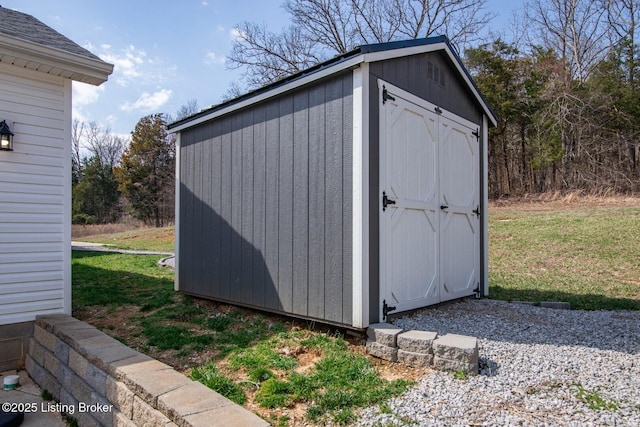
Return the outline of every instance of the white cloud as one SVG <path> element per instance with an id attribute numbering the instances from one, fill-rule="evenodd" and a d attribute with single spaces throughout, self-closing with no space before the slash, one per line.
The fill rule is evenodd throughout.
<path id="1" fill-rule="evenodd" d="M 79 82 L 74 81 L 72 85 L 72 101 L 74 105 L 81 106 L 88 105 L 94 103 L 99 99 L 100 93 L 104 91 L 104 86 L 96 86 Z"/>
<path id="2" fill-rule="evenodd" d="M 234 29 L 230 30 L 230 36 L 233 41 L 235 41 L 241 39 L 245 39 L 246 37 L 246 33 L 237 28 L 232 28 Z"/>
<path id="3" fill-rule="evenodd" d="M 208 6 L 209 4 L 209 2 L 205 0 L 204 0 L 200 3 L 204 6 Z"/>
<path id="4" fill-rule="evenodd" d="M 153 93 L 144 92 L 134 103 L 128 102 L 124 103 L 120 108 L 125 112 L 140 111 L 147 113 L 157 111 L 169 101 L 173 93 L 170 89 L 162 89 Z"/>
<path id="5" fill-rule="evenodd" d="M 214 64 L 224 64 L 225 62 L 225 56 L 216 54 L 215 52 L 210 51 L 206 53 L 204 63 L 209 65 Z"/>
<path id="6" fill-rule="evenodd" d="M 86 107 L 97 102 L 101 94 L 104 90 L 105 86 L 97 86 L 73 81 L 72 86 L 72 117 L 81 121 L 87 121 L 91 118 L 85 113 L 85 107 Z"/>
<path id="7" fill-rule="evenodd" d="M 114 51 L 110 45 L 104 44 L 101 47 L 102 52 L 98 53 L 100 57 L 107 62 L 114 64 L 114 71 L 113 76 L 116 83 L 121 86 L 126 86 L 134 80 L 140 78 L 143 74 L 141 68 L 145 63 L 146 51 L 137 49 L 133 44 L 127 47 L 116 51 Z"/>

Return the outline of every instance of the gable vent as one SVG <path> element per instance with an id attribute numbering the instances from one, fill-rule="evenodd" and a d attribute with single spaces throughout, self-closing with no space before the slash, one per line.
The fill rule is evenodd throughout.
<path id="1" fill-rule="evenodd" d="M 427 78 L 433 81 L 443 87 L 445 87 L 445 75 L 438 66 L 434 65 L 431 61 L 427 61 Z"/>

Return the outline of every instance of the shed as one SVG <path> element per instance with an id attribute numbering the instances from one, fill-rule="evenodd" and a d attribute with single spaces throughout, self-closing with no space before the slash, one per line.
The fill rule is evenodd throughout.
<path id="1" fill-rule="evenodd" d="M 16 360 L 28 349 L 28 338 L 33 332 L 33 322 L 37 315 L 62 313 L 71 315 L 71 160 L 72 80 L 98 85 L 106 81 L 114 67 L 30 15 L 0 7 L 0 122 L 5 121 L 13 135 L 13 151 L 0 150 L 0 372 L 16 366 Z"/>
<path id="2" fill-rule="evenodd" d="M 176 209 L 176 289 L 191 295 L 357 329 L 384 319 L 388 313 L 404 311 L 474 294 L 488 295 L 487 249 L 487 131 L 497 120 L 445 36 L 414 40 L 365 45 L 298 74 L 171 124 L 169 128 L 177 134 Z"/>

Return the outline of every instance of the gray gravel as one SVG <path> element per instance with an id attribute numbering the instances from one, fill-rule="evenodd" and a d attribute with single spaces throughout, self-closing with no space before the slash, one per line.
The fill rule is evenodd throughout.
<path id="1" fill-rule="evenodd" d="M 640 426 L 640 312 L 626 311 L 599 311 L 557 310 L 490 300 L 467 300 L 425 310 L 397 319 L 391 322 L 406 330 L 414 329 L 474 336 L 478 337 L 481 374 L 458 380 L 452 374 L 432 371 L 417 381 L 414 387 L 401 396 L 388 402 L 390 409 L 375 407 L 364 409 L 359 416 L 359 425 L 368 426 L 415 425 L 555 425 L 581 426 L 591 425 Z"/>

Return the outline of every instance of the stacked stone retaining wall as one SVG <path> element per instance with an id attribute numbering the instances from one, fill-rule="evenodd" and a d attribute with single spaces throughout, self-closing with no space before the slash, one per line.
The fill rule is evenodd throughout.
<path id="1" fill-rule="evenodd" d="M 405 331 L 390 324 L 384 323 L 369 325 L 367 332 L 368 338 L 366 345 L 367 351 L 370 355 L 393 362 L 399 362 L 409 366 L 418 367 L 432 367 L 436 369 L 447 371 L 461 371 L 469 375 L 474 375 L 478 374 L 479 363 L 477 338 L 453 334 L 447 334 L 439 337 L 436 332 L 424 331 Z"/>
<path id="2" fill-rule="evenodd" d="M 52 394 L 55 400 L 49 407 L 54 411 L 63 412 L 77 421 L 79 426 L 125 426 L 181 426 L 268 426 L 266 422 L 254 414 L 223 397 L 200 383 L 192 381 L 169 366 L 132 349 L 84 322 L 65 315 L 41 316 L 36 320 L 26 359 L 26 368 L 33 380 L 43 389 Z"/>

